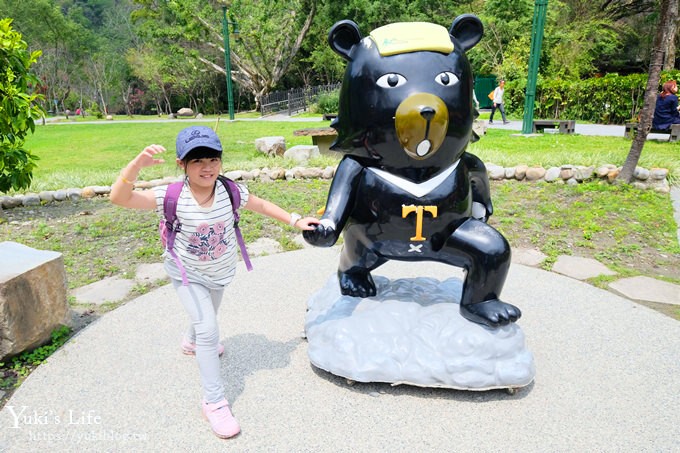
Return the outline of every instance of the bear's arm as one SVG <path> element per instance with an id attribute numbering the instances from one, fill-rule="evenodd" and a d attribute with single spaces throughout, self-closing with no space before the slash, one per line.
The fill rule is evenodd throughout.
<path id="1" fill-rule="evenodd" d="M 486 168 L 483 162 L 476 156 L 470 153 L 465 152 L 462 157 L 462 161 L 468 169 L 472 192 L 473 201 L 482 204 L 486 210 L 486 218 L 490 217 L 493 212 L 493 208 L 491 200 L 489 180 Z"/>
<path id="2" fill-rule="evenodd" d="M 338 166 L 330 188 L 325 210 L 322 219 L 328 219 L 334 223 L 336 231 L 341 231 L 350 215 L 354 201 L 365 167 L 349 156 L 345 156 Z"/>

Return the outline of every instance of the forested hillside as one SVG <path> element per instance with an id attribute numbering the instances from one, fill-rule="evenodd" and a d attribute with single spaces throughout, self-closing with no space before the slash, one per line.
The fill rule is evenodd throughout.
<path id="1" fill-rule="evenodd" d="M 42 55 L 33 68 L 40 80 L 39 91 L 45 95 L 45 109 L 54 113 L 81 108 L 92 114 L 165 114 L 186 106 L 205 113 L 226 111 L 224 21 L 230 32 L 231 63 L 238 110 L 254 109 L 260 96 L 274 90 L 340 81 L 344 62 L 329 49 L 326 37 L 329 27 L 340 18 L 356 21 L 365 36 L 375 27 L 397 21 L 429 21 L 448 27 L 459 13 L 476 13 L 485 23 L 485 37 L 469 56 L 476 74 L 491 74 L 521 84 L 526 75 L 534 4 L 533 0 L 416 0 L 412 1 L 258 0 L 208 1 L 202 0 L 163 1 L 145 0 L 0 0 L 0 18 L 12 17 L 14 29 L 20 32 L 31 50 L 42 50 Z M 576 80 L 607 73 L 646 73 L 658 15 L 658 0 L 550 0 L 539 73 L 545 76 Z M 675 46 L 666 54 L 666 70 L 675 67 Z"/>

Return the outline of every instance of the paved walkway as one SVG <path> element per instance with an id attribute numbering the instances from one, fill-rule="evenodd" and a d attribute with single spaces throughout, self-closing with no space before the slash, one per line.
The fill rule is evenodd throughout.
<path id="1" fill-rule="evenodd" d="M 255 271 L 249 273 L 241 266 L 234 284 L 227 290 L 219 321 L 226 350 L 221 369 L 228 386 L 227 395 L 242 426 L 242 434 L 227 442 L 214 437 L 199 412 L 200 386 L 193 358 L 180 354 L 179 341 L 187 320 L 169 284 L 123 305 L 86 328 L 30 375 L 0 413 L 0 451 L 16 452 L 67 451 L 308 451 L 313 452 L 438 451 L 671 451 L 677 448 L 677 422 L 680 418 L 680 323 L 625 298 L 562 275 L 514 263 L 503 292 L 504 299 L 520 307 L 524 314 L 519 323 L 535 358 L 537 372 L 534 383 L 512 396 L 502 391 L 475 392 L 374 384 L 350 384 L 310 365 L 302 332 L 307 300 L 336 270 L 339 249 L 311 249 L 254 258 Z M 426 275 L 442 279 L 450 277 L 451 268 L 437 263 L 389 263 L 375 272 L 393 278 Z"/>
<path id="2" fill-rule="evenodd" d="M 253 260 L 255 271 L 247 273 L 242 265 L 232 286 L 228 288 L 219 318 L 221 340 L 227 349 L 221 365 L 229 399 L 243 429 L 236 439 L 220 440 L 213 435 L 199 412 L 200 386 L 193 358 L 180 354 L 179 341 L 187 320 L 169 284 L 113 310 L 83 330 L 30 375 L 0 412 L 0 452 L 143 451 L 155 452 L 222 451 L 368 452 L 381 451 L 541 452 L 550 451 L 677 451 L 677 425 L 680 415 L 680 323 L 614 292 L 596 288 L 580 280 L 608 270 L 597 262 L 560 256 L 553 273 L 538 269 L 541 253 L 529 250 L 513 251 L 514 261 L 503 292 L 503 299 L 520 307 L 524 315 L 519 322 L 536 363 L 536 380 L 513 396 L 501 391 L 475 392 L 387 385 L 376 383 L 348 385 L 345 380 L 313 367 L 309 362 L 303 328 L 307 299 L 335 274 L 339 250 L 308 248 L 299 251 L 258 257 Z M 451 268 L 437 263 L 389 263 L 375 273 L 392 278 L 426 275 L 442 279 L 450 277 Z M 668 303 L 680 303 L 680 288 L 674 284 L 661 291 L 656 280 L 631 283 L 644 298 L 670 294 Z M 625 285 L 618 293 L 627 295 Z"/>
<path id="3" fill-rule="evenodd" d="M 625 126 L 621 125 L 587 124 L 580 123 L 577 121 L 575 125 L 575 133 L 580 135 L 601 136 L 605 136 L 624 137 Z M 521 120 L 511 120 L 508 124 L 504 125 L 502 122 L 496 121 L 488 126 L 494 128 L 521 131 L 523 124 Z M 648 135 L 648 139 L 668 140 L 668 134 L 660 134 L 652 133 Z M 546 129 L 546 133 L 550 133 L 553 131 Z"/>
<path id="4" fill-rule="evenodd" d="M 110 277 L 72 291 L 70 295 L 80 304 L 100 304 L 123 301 L 129 297 L 136 284 L 145 284 L 167 279 L 162 263 L 139 265 L 134 280 L 117 277 Z M 680 306 L 680 286 L 652 278 L 639 276 L 613 280 L 609 285 L 609 290 L 633 301 L 676 305 Z M 603 275 L 616 276 L 615 272 L 610 270 L 603 264 L 594 259 L 565 255 L 558 257 L 552 268 L 553 272 L 578 280 L 583 281 Z M 535 249 L 513 249 L 512 258 L 514 263 L 539 268 L 547 256 Z M 249 253 L 252 257 L 277 253 L 277 244 L 270 240 L 263 244 L 249 244 Z M 299 237 L 298 242 L 305 247 L 310 247 Z"/>

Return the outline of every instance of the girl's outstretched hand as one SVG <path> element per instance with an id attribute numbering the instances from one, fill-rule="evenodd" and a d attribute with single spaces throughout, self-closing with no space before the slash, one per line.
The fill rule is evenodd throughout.
<path id="1" fill-rule="evenodd" d="M 319 220 L 313 217 L 304 217 L 297 221 L 295 225 L 298 228 L 302 230 L 308 230 L 306 231 L 314 230 L 316 227 L 320 222 Z"/>
<path id="2" fill-rule="evenodd" d="M 160 153 L 167 151 L 162 145 L 153 144 L 146 147 L 134 160 L 134 165 L 140 167 L 140 168 L 147 167 L 164 163 L 164 159 L 155 157 Z"/>

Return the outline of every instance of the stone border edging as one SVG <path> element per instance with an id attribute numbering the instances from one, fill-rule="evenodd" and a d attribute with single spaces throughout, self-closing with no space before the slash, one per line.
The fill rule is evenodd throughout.
<path id="1" fill-rule="evenodd" d="M 533 182 L 541 181 L 562 184 L 575 185 L 585 181 L 596 179 L 612 183 L 621 171 L 621 167 L 609 164 L 598 167 L 590 166 L 566 165 L 548 168 L 520 165 L 513 167 L 504 167 L 493 164 L 486 164 L 487 170 L 490 180 L 511 180 Z M 10 196 L 0 196 L 0 209 L 11 209 L 17 207 L 37 206 L 57 201 L 86 199 L 109 195 L 112 186 L 89 186 L 84 188 L 72 188 Z M 255 180 L 266 181 L 301 179 L 333 179 L 336 167 L 329 166 L 323 169 L 315 167 L 295 167 L 287 170 L 283 168 L 267 168 L 244 171 L 239 170 L 225 172 L 226 176 L 236 181 L 248 181 Z M 638 189 L 651 189 L 661 193 L 670 193 L 670 185 L 667 179 L 669 171 L 664 168 L 646 169 L 638 166 L 634 173 L 635 182 L 631 184 Z M 135 189 L 148 189 L 156 186 L 165 185 L 181 180 L 184 176 L 176 176 L 135 183 Z"/>
<path id="2" fill-rule="evenodd" d="M 486 164 L 487 172 L 491 180 L 514 179 L 520 181 L 542 181 L 575 185 L 582 182 L 596 179 L 613 183 L 623 168 L 610 164 L 603 165 L 596 168 L 593 166 L 563 165 L 559 167 L 551 167 L 547 170 L 542 167 L 530 167 L 526 165 L 505 168 L 494 164 Z M 651 189 L 663 193 L 670 193 L 670 185 L 667 179 L 669 170 L 664 168 L 657 168 L 647 169 L 637 166 L 633 176 L 635 180 L 632 184 L 633 187 L 644 190 Z"/>

